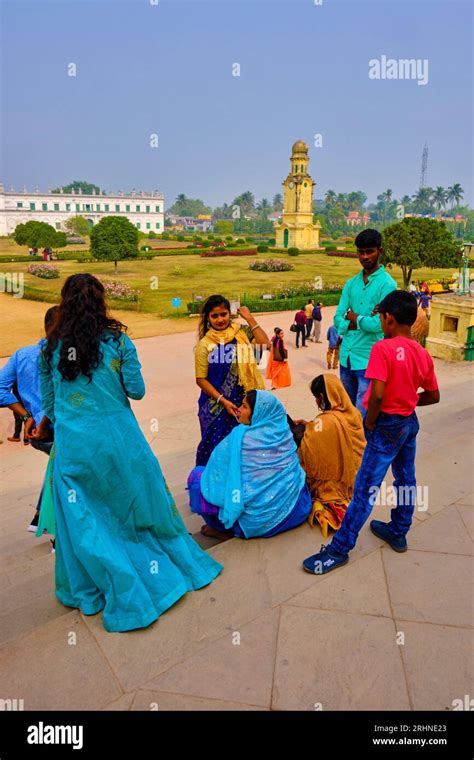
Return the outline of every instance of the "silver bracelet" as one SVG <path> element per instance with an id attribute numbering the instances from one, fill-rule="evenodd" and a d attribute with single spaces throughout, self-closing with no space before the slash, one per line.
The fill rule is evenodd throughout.
<path id="1" fill-rule="evenodd" d="M 219 403 L 221 398 L 223 398 L 223 395 L 225 394 L 220 394 L 220 395 L 217 399 L 217 403 Z"/>
<path id="2" fill-rule="evenodd" d="M 257 324 L 250 328 L 252 332 L 256 329 L 260 327 L 260 326 L 257 322 Z"/>

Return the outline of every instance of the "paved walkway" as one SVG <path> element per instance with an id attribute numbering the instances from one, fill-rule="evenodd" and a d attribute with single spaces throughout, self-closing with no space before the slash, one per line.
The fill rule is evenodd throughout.
<path id="1" fill-rule="evenodd" d="M 301 569 L 301 559 L 318 549 L 322 541 L 319 529 L 305 526 L 268 540 L 232 540 L 220 545 L 199 536 L 198 540 L 226 567 L 220 577 L 208 588 L 189 594 L 147 630 L 111 635 L 102 628 L 101 614 L 87 618 L 62 606 L 54 597 L 54 561 L 47 538 L 38 539 L 26 531 L 41 484 L 46 458 L 29 447 L 5 442 L 13 422 L 10 410 L 0 410 L 0 431 L 2 460 L 0 650 L 1 698 L 23 699 L 25 709 L 136 710 L 162 709 L 271 710 L 398 710 L 452 709 L 453 700 L 472 694 L 472 542 L 474 537 L 472 467 L 472 365 L 435 362 L 443 399 L 438 406 L 419 410 L 421 425 L 417 466 L 418 484 L 428 488 L 428 510 L 417 511 L 406 554 L 398 555 L 364 528 L 348 565 L 325 577 L 310 576 Z M 195 336 L 191 333 L 136 340 L 148 390 L 144 400 L 134 404 L 135 413 L 163 469 L 189 530 L 197 533 L 201 521 L 188 513 L 185 484 L 199 438 L 192 355 Z M 325 343 L 294 351 L 289 343 L 294 386 L 277 393 L 292 416 L 309 418 L 316 409 L 307 385 L 325 366 Z M 288 330 L 293 314 L 259 316 L 259 321 L 270 331 L 277 325 Z M 386 519 L 390 508 L 378 506 L 372 516 Z M 150 433 L 153 418 L 159 419 L 159 433 Z M 326 327 L 334 309 L 325 309 Z"/>

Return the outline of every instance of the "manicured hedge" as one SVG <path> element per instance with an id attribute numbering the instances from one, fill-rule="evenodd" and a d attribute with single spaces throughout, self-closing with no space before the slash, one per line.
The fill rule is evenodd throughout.
<path id="1" fill-rule="evenodd" d="M 284 299 L 273 299 L 269 300 L 259 299 L 245 298 L 243 304 L 249 308 L 252 312 L 267 312 L 288 311 L 297 310 L 301 308 L 303 302 L 311 298 L 316 299 L 321 302 L 324 306 L 335 305 L 339 302 L 342 291 L 333 291 L 329 293 L 322 293 L 319 291 Z M 187 302 L 187 309 L 190 314 L 199 314 L 205 299 L 202 301 Z"/>
<path id="2" fill-rule="evenodd" d="M 245 256 L 256 255 L 256 249 L 246 250 L 227 250 L 223 249 L 216 251 L 202 251 L 200 254 L 201 257 L 211 257 L 234 256 Z"/>
<path id="3" fill-rule="evenodd" d="M 330 250 L 332 251 L 326 251 L 326 255 L 328 256 L 337 257 L 349 258 L 358 259 L 358 255 L 356 252 L 348 251 L 334 251 Z"/>

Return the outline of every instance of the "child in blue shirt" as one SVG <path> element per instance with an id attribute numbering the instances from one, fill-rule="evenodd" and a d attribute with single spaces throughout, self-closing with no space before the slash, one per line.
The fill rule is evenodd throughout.
<path id="1" fill-rule="evenodd" d="M 328 369 L 337 369 L 339 364 L 339 352 L 342 339 L 339 335 L 334 325 L 329 327 L 327 334 L 328 345 L 327 356 L 327 363 Z"/>

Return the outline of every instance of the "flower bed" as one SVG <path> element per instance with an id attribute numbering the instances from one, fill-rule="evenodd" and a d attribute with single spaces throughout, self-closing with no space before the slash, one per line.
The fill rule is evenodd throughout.
<path id="1" fill-rule="evenodd" d="M 200 252 L 200 257 L 210 257 L 233 256 L 245 256 L 256 255 L 256 249 L 246 250 L 223 250 L 221 251 L 204 251 Z"/>
<path id="2" fill-rule="evenodd" d="M 59 269 L 53 266 L 46 264 L 30 264 L 27 269 L 28 273 L 43 279 L 56 279 L 60 277 L 60 273 Z"/>
<path id="3" fill-rule="evenodd" d="M 279 259 L 265 259 L 253 262 L 249 265 L 249 269 L 256 271 L 271 272 L 280 272 L 294 270 L 294 266 L 288 262 L 284 262 Z"/>
<path id="4" fill-rule="evenodd" d="M 136 289 L 132 289 L 129 285 L 115 280 L 101 280 L 105 291 L 105 295 L 110 298 L 116 300 L 135 302 L 139 301 L 141 295 L 141 291 Z"/>

